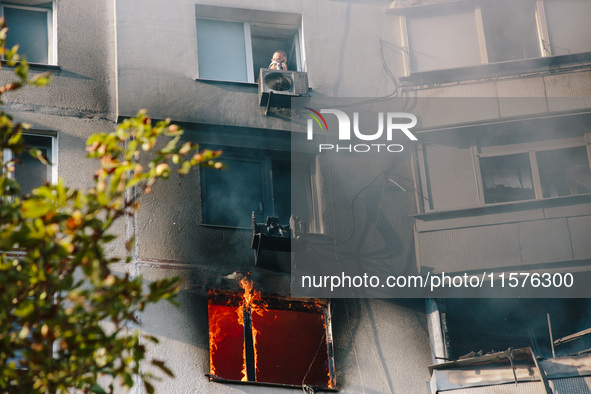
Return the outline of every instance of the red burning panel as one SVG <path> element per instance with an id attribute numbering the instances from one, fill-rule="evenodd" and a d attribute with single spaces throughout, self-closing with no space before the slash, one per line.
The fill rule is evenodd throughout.
<path id="1" fill-rule="evenodd" d="M 242 380 L 244 377 L 244 327 L 240 324 L 236 306 L 231 306 L 217 305 L 210 303 L 208 311 L 209 317 L 210 373 L 224 379 L 233 380 Z"/>
<path id="2" fill-rule="evenodd" d="M 253 313 L 252 317 L 255 340 L 256 379 L 260 382 L 278 383 L 294 385 L 314 385 L 322 387 L 330 387 L 328 351 L 324 314 L 319 311 L 310 311 L 276 310 L 271 309 L 258 313 Z"/>
<path id="3" fill-rule="evenodd" d="M 329 348 L 325 318 L 326 306 L 315 302 L 310 302 L 273 297 L 261 297 L 260 291 L 254 290 L 253 282 L 248 278 L 238 278 L 239 284 L 245 291 L 241 292 L 209 291 L 209 302 L 210 375 L 212 379 L 272 383 L 297 386 L 310 385 L 328 388 L 332 388 L 334 382 L 331 378 Z"/>

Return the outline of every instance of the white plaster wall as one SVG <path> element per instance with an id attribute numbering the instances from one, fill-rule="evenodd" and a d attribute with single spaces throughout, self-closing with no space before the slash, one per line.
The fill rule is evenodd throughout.
<path id="1" fill-rule="evenodd" d="M 137 6 L 138 2 L 118 0 L 116 5 L 117 25 L 119 88 L 119 110 L 122 115 L 132 115 L 138 106 L 148 108 L 154 117 L 170 117 L 178 121 L 235 125 L 250 127 L 287 128 L 288 124 L 264 115 L 258 104 L 256 85 L 195 81 L 197 74 L 197 45 L 195 21 L 195 1 L 178 0 L 173 3 L 150 0 L 141 2 L 141 7 Z M 262 1 L 221 0 L 217 1 L 199 1 L 200 4 L 300 14 L 302 18 L 303 48 L 310 85 L 313 89 L 312 95 L 361 97 L 385 95 L 393 90 L 393 85 L 384 74 L 380 57 L 379 38 L 392 45 L 398 45 L 398 37 L 393 34 L 398 18 L 386 13 L 387 1 L 321 1 L 303 0 L 284 2 L 268 0 Z M 399 52 L 390 48 L 384 51 L 391 68 L 401 64 Z"/>

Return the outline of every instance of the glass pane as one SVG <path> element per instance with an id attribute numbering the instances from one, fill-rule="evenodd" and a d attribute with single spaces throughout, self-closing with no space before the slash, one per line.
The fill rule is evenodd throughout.
<path id="1" fill-rule="evenodd" d="M 540 57 L 539 42 L 535 18 L 535 13 L 534 2 L 526 2 L 522 3 L 511 0 L 509 1 L 500 1 L 482 8 L 482 15 L 489 63 L 504 61 Z"/>
<path id="2" fill-rule="evenodd" d="M 586 147 L 582 146 L 575 148 L 537 152 L 537 159 L 544 198 L 564 196 L 580 194 L 591 193 L 591 172 Z"/>
<path id="3" fill-rule="evenodd" d="M 209 327 L 210 369 L 211 374 L 224 379 L 241 381 L 245 375 L 243 371 L 244 365 L 244 328 L 239 319 L 236 306 L 215 305 L 210 301 L 208 308 L 209 320 Z"/>
<path id="4" fill-rule="evenodd" d="M 15 178 L 20 184 L 22 194 L 28 194 L 35 188 L 43 185 L 47 182 L 51 182 L 51 176 L 50 174 L 51 168 L 32 156 L 28 153 L 24 153 L 16 157 L 20 162 L 15 165 Z M 43 155 L 50 161 L 51 159 L 51 147 L 52 137 L 36 136 L 24 135 L 25 142 L 28 146 L 40 149 Z"/>
<path id="5" fill-rule="evenodd" d="M 291 215 L 298 218 L 304 223 L 309 225 L 309 231 L 316 230 L 316 227 L 310 227 L 311 205 L 311 189 L 310 185 L 311 179 L 310 171 L 308 166 L 301 164 L 296 164 L 285 161 L 274 160 L 273 163 L 273 195 L 275 211 L 275 215 L 279 217 L 279 224 L 288 224 Z"/>
<path id="6" fill-rule="evenodd" d="M 35 10 L 15 8 L 4 6 L 3 9 L 6 22 L 9 32 L 7 39 L 7 47 L 11 47 L 20 43 L 19 53 L 25 55 L 30 63 L 48 63 L 48 27 L 47 22 L 48 14 L 48 10 Z"/>
<path id="7" fill-rule="evenodd" d="M 562 0 L 560 1 L 549 1 L 545 2 L 546 17 L 549 32 L 551 49 L 553 55 L 560 55 L 591 51 L 591 1 L 587 0 Z"/>
<path id="8" fill-rule="evenodd" d="M 407 22 L 411 60 L 411 67 L 413 71 L 433 70 L 475 65 L 481 63 L 479 47 L 477 35 L 475 15 L 473 11 L 464 12 L 418 18 L 409 18 Z"/>
<path id="9" fill-rule="evenodd" d="M 480 158 L 480 165 L 483 183 L 485 203 L 494 203 L 525 200 L 535 198 L 535 193 L 533 187 L 531 167 L 528 153 L 516 154 L 503 156 Z"/>
<path id="10" fill-rule="evenodd" d="M 252 315 L 253 330 L 255 334 L 256 370 L 256 381 L 261 382 L 287 384 L 300 386 L 305 385 L 312 385 L 322 387 L 330 387 L 330 380 L 328 350 L 323 312 L 308 312 L 288 310 L 277 310 L 269 309 Z"/>
<path id="11" fill-rule="evenodd" d="M 247 74 L 244 30 L 244 26 L 242 22 L 234 22 L 211 20 L 197 18 L 197 25 L 198 60 L 199 64 L 199 77 L 209 79 L 230 81 L 247 82 Z"/>
<path id="12" fill-rule="evenodd" d="M 291 181 L 290 164 L 286 161 L 273 161 L 273 198 L 275 215 L 279 217 L 279 224 L 288 224 L 291 214 Z"/>
<path id="13" fill-rule="evenodd" d="M 204 170 L 203 174 L 205 182 L 202 193 L 204 206 L 203 219 L 204 223 L 236 227 L 251 228 L 251 215 L 254 210 L 258 222 L 263 222 L 267 210 L 264 205 L 263 192 L 263 162 L 223 158 L 223 161 L 228 167 L 220 171 L 212 170 Z"/>

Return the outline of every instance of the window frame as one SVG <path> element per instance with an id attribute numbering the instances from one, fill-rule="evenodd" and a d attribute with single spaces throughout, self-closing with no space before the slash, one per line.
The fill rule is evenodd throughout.
<path id="1" fill-rule="evenodd" d="M 331 387 L 323 387 L 315 386 L 319 391 L 336 392 L 336 378 L 334 354 L 334 342 L 331 319 L 332 313 L 330 300 L 314 299 L 288 298 L 270 294 L 259 295 L 263 309 L 285 311 L 302 312 L 306 310 L 323 315 L 325 333 L 324 340 L 327 352 L 328 381 Z M 207 375 L 210 381 L 224 383 L 235 383 L 267 386 L 300 388 L 303 386 L 286 383 L 267 382 L 247 379 L 249 369 L 256 370 L 256 358 L 250 361 L 247 355 L 246 346 L 252 346 L 251 351 L 256 350 L 256 341 L 251 342 L 243 338 L 244 369 L 242 373 L 246 374 L 242 380 L 237 380 L 221 377 L 211 373 L 213 367 L 211 355 L 212 344 L 211 339 L 211 316 L 208 316 L 208 327 L 210 334 L 208 343 L 210 371 Z M 244 308 L 242 292 L 209 289 L 208 294 L 208 314 L 211 305 L 225 306 L 239 308 Z M 244 317 L 244 322 L 250 325 L 244 332 L 248 331 L 254 335 L 256 331 L 253 326 L 252 316 L 258 313 L 253 309 L 248 318 Z M 248 365 L 253 361 L 255 365 Z"/>
<path id="2" fill-rule="evenodd" d="M 228 160 L 238 162 L 247 162 L 259 164 L 261 172 L 261 181 L 260 188 L 263 207 L 263 212 L 259 215 L 271 216 L 275 216 L 275 204 L 273 200 L 273 185 L 272 162 L 272 157 L 265 155 L 254 155 L 249 156 L 230 150 L 224 150 L 222 163 Z M 200 183 L 201 183 L 202 215 L 201 225 L 205 226 L 216 227 L 244 229 L 251 229 L 248 227 L 235 226 L 224 223 L 216 223 L 209 219 L 208 209 L 211 202 L 207 197 L 208 181 L 206 178 L 207 174 L 201 170 Z M 251 212 L 245 212 L 245 217 L 250 218 Z M 271 207 L 270 212 L 267 213 L 267 207 Z M 224 168 L 220 171 L 226 171 Z"/>
<path id="3" fill-rule="evenodd" d="M 23 136 L 28 136 L 46 138 L 50 139 L 49 149 L 50 151 L 47 159 L 49 160 L 48 169 L 48 173 L 49 183 L 53 185 L 57 184 L 58 176 L 58 164 L 57 134 L 49 132 L 35 131 L 31 132 L 27 132 L 23 133 Z M 9 149 L 5 149 L 3 152 L 3 156 L 5 163 L 14 159 L 13 152 Z M 14 171 L 8 174 L 10 179 L 15 179 Z M 34 148 L 36 146 L 29 146 Z"/>
<path id="4" fill-rule="evenodd" d="M 540 57 L 526 57 L 518 59 L 508 60 L 496 62 L 489 62 L 486 41 L 486 37 L 482 14 L 482 7 L 481 2 L 471 0 L 466 3 L 456 1 L 445 4 L 438 3 L 419 6 L 394 9 L 390 10 L 399 14 L 401 44 L 403 57 L 403 72 L 405 76 L 412 76 L 414 74 L 437 72 L 448 70 L 479 67 L 486 65 L 521 62 L 525 60 L 546 58 L 556 56 L 565 56 L 567 57 L 591 52 L 591 47 L 589 50 L 566 55 L 554 55 L 552 51 L 548 25 L 545 3 L 552 0 L 529 0 L 534 8 L 534 18 L 536 23 L 537 41 Z M 408 20 L 414 17 L 425 18 L 434 11 L 443 10 L 453 10 L 454 8 L 459 9 L 472 10 L 476 21 L 476 32 L 479 45 L 481 63 L 474 65 L 460 65 L 453 67 L 419 70 L 412 70 L 412 49 L 410 43 L 410 33 L 408 27 Z"/>
<path id="5" fill-rule="evenodd" d="M 289 166 L 290 170 L 291 193 L 293 193 L 293 175 L 299 176 L 305 183 L 305 188 L 308 217 L 307 221 L 309 233 L 322 234 L 324 229 L 321 217 L 321 203 L 318 193 L 318 178 L 316 172 L 316 160 L 305 160 L 299 157 L 295 160 L 290 160 L 291 152 L 277 151 L 251 150 L 245 151 L 224 147 L 216 146 L 210 149 L 221 149 L 224 153 L 221 159 L 222 163 L 226 160 L 260 163 L 262 175 L 261 189 L 263 208 L 263 220 L 270 216 L 279 216 L 277 209 L 278 205 L 275 201 L 275 186 L 274 173 L 286 172 L 276 167 Z M 200 174 L 201 192 L 201 201 L 202 217 L 200 226 L 240 229 L 250 229 L 250 227 L 231 226 L 226 224 L 214 223 L 209 219 L 207 211 L 211 202 L 207 197 L 207 174 L 202 170 Z M 289 218 L 281 218 L 280 224 L 289 224 Z M 251 212 L 245 212 L 246 217 L 250 218 Z M 290 205 L 290 214 L 292 214 L 293 202 Z M 266 207 L 271 207 L 268 213 Z M 293 194 L 289 197 L 293 198 Z"/>
<path id="6" fill-rule="evenodd" d="M 551 151 L 582 147 L 586 148 L 588 164 L 591 172 L 591 135 L 587 133 L 583 136 L 565 139 L 560 141 L 542 141 L 532 144 L 517 144 L 513 146 L 503 146 L 505 145 L 492 146 L 481 149 L 477 146 L 472 146 L 476 179 L 478 198 L 480 205 L 486 206 L 517 203 L 529 201 L 543 200 L 547 200 L 555 198 L 566 198 L 584 194 L 573 194 L 565 196 L 553 197 L 543 197 L 542 182 L 539 168 L 537 160 L 537 152 Z M 527 153 L 529 156 L 529 162 L 531 170 L 534 195 L 534 199 L 517 200 L 505 202 L 499 202 L 485 203 L 485 188 L 480 163 L 480 158 L 490 158 Z"/>
<path id="7" fill-rule="evenodd" d="M 225 7 L 196 5 L 195 25 L 196 49 L 196 79 L 239 83 L 255 83 L 258 76 L 258 70 L 254 70 L 253 38 L 251 24 L 262 24 L 273 25 L 294 31 L 293 45 L 295 58 L 297 69 L 292 71 L 305 71 L 301 18 L 298 24 L 275 22 L 271 19 L 273 14 L 279 16 L 285 14 L 277 12 L 253 10 L 245 10 Z M 199 19 L 211 20 L 223 22 L 237 22 L 243 24 L 244 34 L 244 39 L 246 75 L 247 81 L 239 81 L 209 78 L 200 76 L 199 65 L 197 27 Z"/>
<path id="8" fill-rule="evenodd" d="M 56 4 L 56 0 L 50 0 L 51 7 L 47 8 L 33 5 L 26 5 L 17 3 L 18 0 L 13 2 L 0 1 L 0 15 L 4 17 L 4 9 L 5 7 L 37 12 L 45 12 L 47 15 L 47 32 L 48 36 L 47 49 L 47 55 L 48 61 L 46 63 L 28 62 L 37 65 L 57 65 L 57 32 Z"/>

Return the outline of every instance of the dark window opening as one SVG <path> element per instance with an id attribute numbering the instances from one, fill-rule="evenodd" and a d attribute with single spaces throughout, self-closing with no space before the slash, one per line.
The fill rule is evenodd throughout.
<path id="1" fill-rule="evenodd" d="M 496 1 L 493 6 L 492 4 L 482 8 L 482 14 L 488 58 L 489 63 L 531 58 L 540 56 L 539 42 L 534 12 L 535 2 Z"/>
<path id="2" fill-rule="evenodd" d="M 252 213 L 254 211 L 256 223 L 265 223 L 268 217 L 278 217 L 280 225 L 288 225 L 291 215 L 298 217 L 302 222 L 307 223 L 311 232 L 319 232 L 319 224 L 312 183 L 310 162 L 297 163 L 292 166 L 289 153 L 281 152 L 260 153 L 259 158 L 250 150 L 251 157 L 240 157 L 222 148 L 224 154 L 220 159 L 227 167 L 219 171 L 202 171 L 202 180 L 203 224 L 244 228 L 250 228 Z M 292 191 L 295 196 L 292 200 Z"/>
<path id="3" fill-rule="evenodd" d="M 268 297 L 256 298 L 247 304 L 243 297 L 244 293 L 223 292 L 215 293 L 211 292 L 209 298 L 210 366 L 210 379 L 215 380 L 248 381 L 300 386 L 304 385 L 317 386 L 323 388 L 334 388 L 331 344 L 329 338 L 327 325 L 328 313 L 326 305 L 314 302 L 307 302 Z"/>
<path id="4" fill-rule="evenodd" d="M 446 322 L 448 343 L 454 360 L 466 355 L 474 355 L 481 350 L 483 354 L 498 352 L 511 348 L 531 347 L 535 354 L 547 358 L 553 357 L 549 331 L 548 314 L 550 318 L 553 338 L 556 343 L 559 339 L 590 328 L 591 324 L 591 301 L 587 299 L 447 299 L 443 308 Z M 591 334 L 577 340 L 554 346 L 556 356 L 571 354 L 591 348 Z"/>
<path id="5" fill-rule="evenodd" d="M 265 213 L 272 217 L 272 207 L 270 198 L 265 192 L 265 160 L 238 159 L 225 156 L 222 161 L 228 166 L 221 171 L 202 171 L 204 184 L 202 188 L 204 209 L 203 216 L 203 223 L 235 227 L 250 227 L 251 219 L 251 213 L 255 212 L 256 218 L 262 218 Z"/>
<path id="6" fill-rule="evenodd" d="M 531 166 L 528 153 L 522 153 L 518 154 L 480 158 L 480 166 L 482 177 L 485 203 L 495 203 L 526 200 L 535 198 L 535 194 L 533 186 Z"/>
<path id="7" fill-rule="evenodd" d="M 542 193 L 544 198 L 574 195 L 580 194 L 591 193 L 591 174 L 587 150 L 585 146 L 572 148 L 537 152 L 537 160 L 542 188 Z"/>

